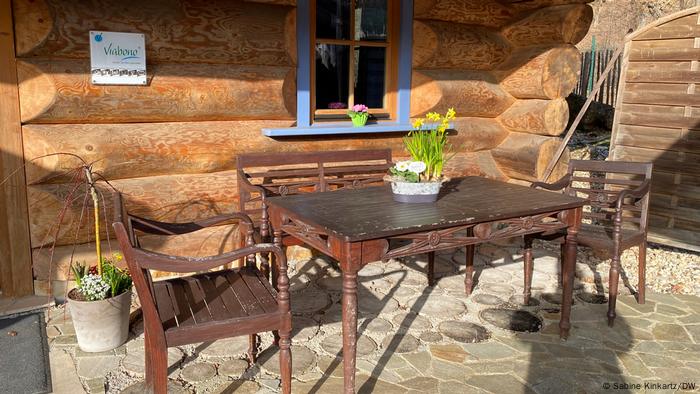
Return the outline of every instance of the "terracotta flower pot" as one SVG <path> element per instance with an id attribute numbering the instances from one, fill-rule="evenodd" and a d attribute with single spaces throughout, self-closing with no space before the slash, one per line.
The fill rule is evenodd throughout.
<path id="1" fill-rule="evenodd" d="M 102 352 L 116 348 L 125 343 L 128 337 L 130 309 L 132 294 L 131 290 L 114 297 L 98 301 L 80 301 L 72 299 L 69 292 L 68 305 L 75 328 L 78 344 L 81 350 L 88 352 Z"/>

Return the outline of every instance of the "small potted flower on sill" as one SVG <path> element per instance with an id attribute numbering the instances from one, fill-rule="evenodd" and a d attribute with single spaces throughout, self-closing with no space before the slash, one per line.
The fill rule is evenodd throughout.
<path id="1" fill-rule="evenodd" d="M 455 112 L 451 107 L 444 116 L 434 112 L 428 113 L 425 118 L 416 120 L 413 125 L 413 129 L 404 139 L 404 145 L 412 160 L 398 162 L 390 169 L 387 180 L 391 182 L 394 200 L 399 202 L 414 203 L 436 202 L 442 183 L 447 180 L 442 173 L 444 165 L 455 154 L 451 154 L 451 146 L 447 144 L 447 131 L 450 121 L 455 118 Z"/>
<path id="2" fill-rule="evenodd" d="M 369 116 L 368 107 L 362 104 L 356 104 L 348 111 L 348 115 L 351 119 L 354 127 L 363 127 L 366 123 Z"/>

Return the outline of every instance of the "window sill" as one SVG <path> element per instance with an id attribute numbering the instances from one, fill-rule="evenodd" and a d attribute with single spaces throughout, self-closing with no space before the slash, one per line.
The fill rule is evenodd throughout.
<path id="1" fill-rule="evenodd" d="M 322 135 L 345 134 L 378 133 L 405 132 L 413 129 L 412 125 L 407 123 L 385 122 L 372 124 L 368 124 L 362 127 L 353 127 L 351 122 L 344 122 L 340 123 L 327 123 L 317 124 L 307 127 L 270 128 L 262 128 L 263 135 L 270 137 L 295 136 Z"/>

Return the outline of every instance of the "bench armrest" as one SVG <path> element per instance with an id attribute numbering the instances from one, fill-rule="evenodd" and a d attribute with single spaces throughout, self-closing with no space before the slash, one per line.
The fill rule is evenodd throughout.
<path id="1" fill-rule="evenodd" d="M 263 187 L 254 185 L 249 181 L 247 176 L 243 170 L 239 169 L 237 172 L 237 176 L 238 180 L 239 188 L 250 194 L 251 193 L 258 193 L 261 197 L 264 206 L 266 195 L 265 189 Z"/>

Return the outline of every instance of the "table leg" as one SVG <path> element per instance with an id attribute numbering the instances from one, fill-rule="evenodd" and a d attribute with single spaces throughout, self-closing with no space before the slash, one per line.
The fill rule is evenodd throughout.
<path id="1" fill-rule="evenodd" d="M 580 226 L 581 214 L 581 208 L 578 209 L 569 211 L 569 216 L 567 232 L 565 240 L 565 256 L 562 269 L 562 285 L 563 289 L 562 293 L 561 316 L 559 325 L 560 329 L 560 339 L 568 339 L 570 328 L 570 318 L 573 294 L 573 283 L 577 253 L 577 234 Z"/>
<path id="2" fill-rule="evenodd" d="M 343 353 L 344 389 L 345 393 L 355 393 L 355 369 L 356 355 L 357 333 L 357 271 L 344 270 L 342 276 L 343 280 L 342 285 L 342 316 L 343 338 Z"/>
<path id="3" fill-rule="evenodd" d="M 473 288 L 474 257 L 475 251 L 475 244 L 465 246 L 465 261 L 466 265 L 465 270 L 465 292 L 467 296 L 471 295 Z M 469 237 L 473 236 L 473 229 L 467 229 L 467 236 Z"/>

